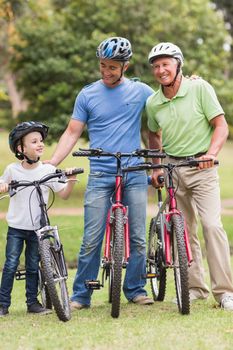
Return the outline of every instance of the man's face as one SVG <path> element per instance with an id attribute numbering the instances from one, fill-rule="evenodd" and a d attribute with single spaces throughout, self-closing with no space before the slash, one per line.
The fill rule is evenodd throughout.
<path id="1" fill-rule="evenodd" d="M 154 60 L 152 66 L 153 75 L 158 82 L 163 85 L 169 85 L 174 79 L 176 75 L 177 67 L 178 63 L 176 59 L 171 57 L 162 57 Z"/>
<path id="2" fill-rule="evenodd" d="M 120 79 L 119 81 L 117 80 L 121 78 L 122 72 L 123 63 L 121 62 L 116 61 L 107 59 L 100 59 L 100 71 L 102 79 L 105 85 L 107 85 L 109 87 L 113 87 L 119 84 L 120 83 Z M 123 74 L 129 65 L 125 64 L 123 70 Z"/>

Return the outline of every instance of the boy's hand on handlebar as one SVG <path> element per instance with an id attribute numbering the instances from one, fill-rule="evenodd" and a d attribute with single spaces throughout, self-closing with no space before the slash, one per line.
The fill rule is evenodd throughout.
<path id="1" fill-rule="evenodd" d="M 209 160 L 205 162 L 200 162 L 198 166 L 199 170 L 204 169 L 210 168 L 214 166 L 214 162 L 216 159 L 217 158 L 213 155 L 209 154 L 206 154 L 202 156 L 197 159 L 198 160 Z"/>
<path id="2" fill-rule="evenodd" d="M 4 193 L 8 192 L 8 187 L 9 189 L 8 183 L 0 183 L 0 193 Z"/>
<path id="3" fill-rule="evenodd" d="M 152 174 L 151 179 L 152 186 L 156 188 L 164 187 L 164 182 L 159 181 L 159 177 L 163 177 L 164 179 L 164 173 L 162 169 L 155 169 Z"/>
<path id="4" fill-rule="evenodd" d="M 68 178 L 68 179 L 72 180 L 76 180 L 77 176 L 77 174 L 73 174 L 73 171 L 77 168 L 73 167 L 71 168 L 66 168 L 65 170 L 65 174 Z"/>

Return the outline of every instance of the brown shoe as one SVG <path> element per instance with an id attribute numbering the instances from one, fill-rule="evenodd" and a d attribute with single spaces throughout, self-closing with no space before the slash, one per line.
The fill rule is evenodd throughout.
<path id="1" fill-rule="evenodd" d="M 137 295 L 136 297 L 132 299 L 132 302 L 136 304 L 143 305 L 149 305 L 154 304 L 154 300 L 145 295 Z"/>
<path id="2" fill-rule="evenodd" d="M 80 303 L 76 301 L 70 301 L 70 307 L 71 311 L 80 310 L 85 308 L 89 308 L 90 307 L 89 305 L 85 305 Z"/>

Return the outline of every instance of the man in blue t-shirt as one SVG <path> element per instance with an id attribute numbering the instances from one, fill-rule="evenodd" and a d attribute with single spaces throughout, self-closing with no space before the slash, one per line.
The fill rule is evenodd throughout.
<path id="1" fill-rule="evenodd" d="M 130 152 L 140 147 L 141 115 L 147 99 L 154 91 L 145 84 L 125 78 L 124 74 L 128 67 L 132 54 L 130 42 L 126 38 L 116 37 L 105 39 L 98 47 L 97 54 L 102 79 L 95 82 L 83 88 L 76 99 L 72 116 L 67 128 L 61 138 L 50 162 L 56 166 L 69 154 L 84 130 L 86 124 L 90 141 L 90 148 L 101 148 L 109 152 Z M 90 172 L 85 197 L 85 213 L 84 218 L 85 222 L 84 235 L 78 261 L 78 268 L 73 287 L 73 294 L 71 298 L 71 306 L 73 310 L 89 307 L 91 300 L 91 291 L 87 289 L 84 284 L 86 280 L 96 280 L 99 268 L 101 249 L 105 228 L 107 213 L 111 204 L 110 199 L 114 192 L 116 165 L 114 158 L 90 158 Z M 146 271 L 146 244 L 145 233 L 147 190 L 147 177 L 145 172 L 129 173 L 124 187 L 123 202 L 129 209 L 130 241 L 130 256 L 123 287 L 124 293 L 127 299 L 135 303 L 145 305 L 152 304 L 153 300 L 148 297 L 144 288 L 146 281 L 143 277 Z M 131 164 L 141 162 L 136 158 L 131 158 Z"/>

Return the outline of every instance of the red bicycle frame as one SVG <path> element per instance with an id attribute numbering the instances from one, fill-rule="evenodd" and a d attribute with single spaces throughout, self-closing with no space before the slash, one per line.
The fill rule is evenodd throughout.
<path id="1" fill-rule="evenodd" d="M 114 216 L 113 214 L 116 209 L 119 208 L 123 211 L 124 217 L 124 253 L 123 264 L 127 264 L 130 254 L 130 244 L 129 235 L 128 212 L 128 207 L 127 207 L 122 204 L 122 177 L 123 176 L 118 173 L 116 176 L 115 189 L 115 202 L 111 207 L 108 213 L 106 225 L 106 231 L 105 240 L 104 255 L 103 259 L 107 262 L 111 262 L 111 235 L 113 231 L 112 228 L 113 223 L 114 225 Z"/>

